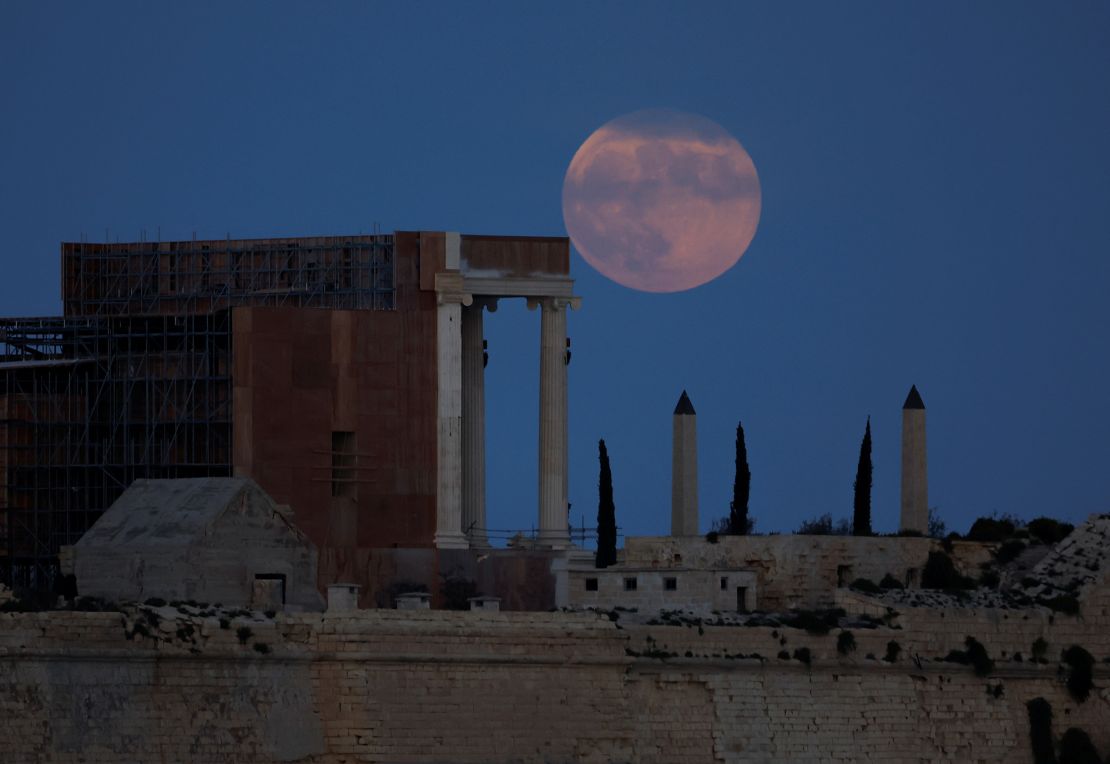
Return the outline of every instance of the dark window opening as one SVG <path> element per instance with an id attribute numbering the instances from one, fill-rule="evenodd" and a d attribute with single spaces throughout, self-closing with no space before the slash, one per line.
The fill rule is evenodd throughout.
<path id="1" fill-rule="evenodd" d="M 585 578 L 585 591 L 598 591 L 598 578 Z"/>
<path id="2" fill-rule="evenodd" d="M 284 605 L 286 602 L 286 591 L 287 579 L 285 574 L 275 573 L 266 573 L 264 574 L 255 574 L 255 580 L 259 580 L 276 581 L 280 582 L 281 603 Z"/>
<path id="3" fill-rule="evenodd" d="M 664 577 L 664 589 L 668 591 L 673 591 L 677 590 L 677 578 L 673 577 Z"/>
<path id="4" fill-rule="evenodd" d="M 637 588 L 637 579 L 634 577 L 624 578 L 624 591 L 635 591 Z"/>
<path id="5" fill-rule="evenodd" d="M 837 587 L 845 587 L 849 585 L 853 579 L 852 576 L 852 566 L 848 565 L 839 565 L 837 568 Z"/>
<path id="6" fill-rule="evenodd" d="M 357 498 L 356 465 L 356 456 L 357 444 L 355 432 L 332 432 L 332 497 L 338 497 Z"/>
<path id="7" fill-rule="evenodd" d="M 748 612 L 746 600 L 747 598 L 747 587 L 736 587 L 736 608 L 738 612 L 744 613 Z"/>
<path id="8" fill-rule="evenodd" d="M 728 577 L 720 577 L 720 587 L 722 591 L 726 591 L 728 588 Z"/>

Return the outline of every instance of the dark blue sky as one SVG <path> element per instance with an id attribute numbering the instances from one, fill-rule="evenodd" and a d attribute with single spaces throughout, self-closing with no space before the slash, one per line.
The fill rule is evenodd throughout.
<path id="1" fill-rule="evenodd" d="M 590 525 L 596 512 L 596 440 L 605 437 L 612 457 L 618 522 L 627 533 L 668 532 L 671 410 L 684 387 L 698 410 L 702 525 L 728 512 L 735 422 L 744 420 L 753 477 L 751 507 L 759 531 L 786 531 L 816 514 L 849 515 L 859 440 L 870 413 L 875 437 L 874 519 L 881 532 L 897 527 L 900 408 L 911 382 L 919 386 L 929 411 L 930 502 L 956 530 L 993 511 L 1080 518 L 1110 508 L 1110 9 L 1107 3 L 636 3 L 95 3 L 6 3 L 0 13 L 0 217 L 0 314 L 51 314 L 60 311 L 58 243 L 86 236 L 174 238 L 327 234 L 417 228 L 500 234 L 564 235 L 560 204 L 562 176 L 578 145 L 603 122 L 633 110 L 660 106 L 702 114 L 727 128 L 750 152 L 762 179 L 763 213 L 756 239 L 737 267 L 707 286 L 676 295 L 635 293 L 606 280 L 573 256 L 583 308 L 571 316 L 571 502 Z M 537 314 L 510 303 L 488 319 L 489 524 L 505 528 L 530 527 L 536 519 Z"/>

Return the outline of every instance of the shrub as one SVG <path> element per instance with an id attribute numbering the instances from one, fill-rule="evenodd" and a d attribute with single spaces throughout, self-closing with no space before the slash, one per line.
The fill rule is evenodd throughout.
<path id="1" fill-rule="evenodd" d="M 996 552 L 996 559 L 1001 564 L 1006 564 L 1017 558 L 1026 548 L 1025 543 L 1019 540 L 1013 539 L 1005 542 L 1000 546 Z"/>
<path id="2" fill-rule="evenodd" d="M 271 609 L 264 611 L 264 615 L 269 619 L 274 619 L 276 616 L 276 610 Z"/>
<path id="3" fill-rule="evenodd" d="M 802 647 L 795 649 L 793 657 L 807 666 L 810 666 L 812 659 L 811 652 L 808 647 Z"/>
<path id="4" fill-rule="evenodd" d="M 1064 613 L 1070 615 L 1076 615 L 1079 611 L 1079 600 L 1073 595 L 1065 594 L 1046 599 L 1038 600 L 1039 603 L 1055 611 Z"/>
<path id="5" fill-rule="evenodd" d="M 790 653 L 785 650 L 780 650 L 776 656 L 781 660 L 790 660 Z"/>
<path id="6" fill-rule="evenodd" d="M 896 641 L 892 640 L 887 643 L 886 654 L 883 659 L 885 662 L 892 663 L 896 662 L 901 652 L 901 647 Z"/>
<path id="7" fill-rule="evenodd" d="M 709 543 L 714 544 L 718 543 L 719 537 L 719 533 L 715 531 L 711 531 L 706 534 L 706 541 Z"/>
<path id="8" fill-rule="evenodd" d="M 1035 663 L 1047 663 L 1046 658 L 1048 643 L 1043 638 L 1039 637 L 1032 643 L 1031 652 L 1031 660 Z"/>
<path id="9" fill-rule="evenodd" d="M 166 605 L 166 601 L 162 598 L 156 597 L 152 597 L 145 600 L 144 604 L 151 607 L 162 607 Z"/>
<path id="10" fill-rule="evenodd" d="M 848 655 L 856 649 L 856 641 L 852 632 L 845 630 L 840 632 L 837 639 L 837 650 L 840 655 Z"/>
<path id="11" fill-rule="evenodd" d="M 253 634 L 252 630 L 246 626 L 242 626 L 235 631 L 240 644 L 244 645 L 249 641 Z"/>
<path id="12" fill-rule="evenodd" d="M 965 640 L 965 644 L 969 660 L 977 676 L 985 676 L 991 673 L 994 668 L 994 662 L 989 656 L 984 646 L 971 636 L 968 636 Z"/>
<path id="13" fill-rule="evenodd" d="M 1051 518 L 1041 517 L 1028 522 L 1027 527 L 1030 535 L 1046 544 L 1054 545 L 1065 539 L 1074 529 L 1074 525 L 1067 523 L 1063 523 Z"/>
<path id="14" fill-rule="evenodd" d="M 812 611 L 804 610 L 794 611 L 782 619 L 784 625 L 796 628 L 804 629 L 807 633 L 818 636 L 828 634 L 830 630 L 838 625 L 839 619 L 847 613 L 842 609 L 830 609 L 832 610 Z"/>
<path id="15" fill-rule="evenodd" d="M 983 587 L 992 588 L 997 588 L 1000 583 L 1000 577 L 998 572 L 993 570 L 987 569 L 981 574 L 979 580 L 979 585 Z"/>
<path id="16" fill-rule="evenodd" d="M 900 590 L 905 588 L 903 583 L 887 572 L 879 583 L 880 588 L 885 590 L 892 589 L 896 589 Z"/>
<path id="17" fill-rule="evenodd" d="M 1067 687 L 1071 695 L 1079 702 L 1083 702 L 1089 697 L 1093 684 L 1092 674 L 1095 661 L 1092 655 L 1083 648 L 1077 645 L 1073 645 L 1065 650 L 1062 657 L 1064 662 L 1071 668 L 1067 680 Z"/>
<path id="18" fill-rule="evenodd" d="M 881 587 L 870 580 L 865 578 L 857 578 L 850 584 L 850 588 L 867 594 L 880 594 L 882 591 Z"/>
<path id="19" fill-rule="evenodd" d="M 226 630 L 230 629 L 230 621 L 226 618 L 221 617 L 219 620 L 219 625 L 221 629 Z"/>
<path id="20" fill-rule="evenodd" d="M 478 595 L 477 585 L 474 580 L 458 576 L 446 576 L 442 582 L 441 591 L 444 601 L 444 607 L 449 610 L 469 610 L 469 599 Z"/>
<path id="21" fill-rule="evenodd" d="M 973 588 L 974 582 L 957 571 L 950 557 L 942 551 L 930 551 L 921 576 L 922 587 L 929 589 L 939 589 L 949 591 L 963 590 Z"/>
<path id="22" fill-rule="evenodd" d="M 1088 734 L 1080 729 L 1073 727 L 1066 730 L 1060 741 L 1060 754 L 1059 761 L 1063 764 L 1102 764 L 1101 759 Z"/>
<path id="23" fill-rule="evenodd" d="M 969 540 L 983 542 L 1001 542 L 1013 536 L 1015 531 L 1016 525 L 1012 518 L 1005 516 L 980 517 L 973 523 L 966 537 Z"/>
<path id="24" fill-rule="evenodd" d="M 252 648 L 259 653 L 265 655 L 270 653 L 271 649 L 268 644 L 262 643 L 255 643 Z"/>
<path id="25" fill-rule="evenodd" d="M 1042 697 L 1038 697 L 1026 702 L 1030 728 L 1030 735 L 1034 764 L 1055 764 L 1056 760 L 1052 732 L 1052 712 L 1050 703 Z"/>

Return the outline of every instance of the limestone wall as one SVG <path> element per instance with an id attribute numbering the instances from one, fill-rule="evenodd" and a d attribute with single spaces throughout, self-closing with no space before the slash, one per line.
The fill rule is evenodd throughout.
<path id="1" fill-rule="evenodd" d="M 793 534 L 762 536 L 721 536 L 716 544 L 700 538 L 655 537 L 634 537 L 627 539 L 622 563 L 634 567 L 654 567 L 662 569 L 671 566 L 704 569 L 750 569 L 758 574 L 758 609 L 771 611 L 802 607 L 832 607 L 838 585 L 847 585 L 857 578 L 866 578 L 878 583 L 887 573 L 911 586 L 916 586 L 929 551 L 942 548 L 938 540 L 921 537 L 802 536 Z M 980 564 L 989 560 L 991 545 L 958 541 L 953 544 L 951 555 L 957 567 L 967 575 L 978 577 Z"/>
<path id="2" fill-rule="evenodd" d="M 846 657 L 836 654 L 836 632 L 817 637 L 800 630 L 703 625 L 637 626 L 590 614 L 360 611 L 346 615 L 232 616 L 223 629 L 217 617 L 180 617 L 163 607 L 156 627 L 140 613 L 0 614 L 0 730 L 5 760 L 25 762 L 191 761 L 228 762 L 581 761 L 667 762 L 821 760 L 933 761 L 937 759 L 1030 762 L 1026 700 L 1043 695 L 1054 707 L 1057 736 L 1069 725 L 1085 728 L 1103 753 L 1110 753 L 1110 690 L 1099 689 L 1082 705 L 1069 698 L 1052 653 L 1075 637 L 1102 662 L 1110 653 L 1103 613 L 1091 619 L 1021 620 L 1021 627 L 977 612 L 902 614 L 903 628 L 856 629 L 857 651 Z M 1000 659 L 990 677 L 976 677 L 969 667 L 930 660 L 934 653 L 961 641 L 965 631 L 977 635 L 994 657 L 1039 633 L 1053 645 L 1048 665 Z M 775 658 L 774 649 L 811 648 L 812 664 Z M 894 638 L 904 650 L 896 662 L 872 659 Z M 1095 685 L 1110 686 L 1110 672 L 1100 663 Z M 137 623 L 147 624 L 148 637 L 134 631 Z M 240 644 L 239 628 L 252 630 Z M 734 656 L 759 652 L 765 659 Z"/>

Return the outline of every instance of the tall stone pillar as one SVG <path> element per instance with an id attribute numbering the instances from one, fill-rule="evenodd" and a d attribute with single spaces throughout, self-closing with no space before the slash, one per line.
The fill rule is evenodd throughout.
<path id="1" fill-rule="evenodd" d="M 565 298 L 546 297 L 528 301 L 531 308 L 539 307 L 541 314 L 540 346 L 539 486 L 539 544 L 555 548 L 569 547 L 567 510 L 566 479 L 568 461 L 567 426 L 566 309 L 570 301 Z"/>
<path id="2" fill-rule="evenodd" d="M 672 487 L 672 517 L 671 536 L 698 536 L 698 510 L 696 413 L 687 394 L 684 390 L 675 408 L 673 420 Z"/>
<path id="3" fill-rule="evenodd" d="M 486 476 L 484 375 L 485 357 L 483 323 L 483 310 L 488 307 L 492 311 L 496 306 L 496 300 L 478 300 L 462 310 L 462 525 L 462 531 L 467 537 L 471 547 L 484 548 L 489 546 L 486 530 Z"/>
<path id="4" fill-rule="evenodd" d="M 925 406 L 915 386 L 912 386 L 903 407 L 902 418 L 901 489 L 901 506 L 900 531 L 928 532 L 928 507 Z"/>
<path id="5" fill-rule="evenodd" d="M 435 288 L 437 300 L 437 526 L 434 541 L 437 548 L 466 548 L 468 543 L 462 529 L 462 307 L 472 303 L 472 297 L 464 292 L 463 277 L 459 271 L 460 236 L 456 233 L 446 233 L 446 271 L 435 274 Z"/>

